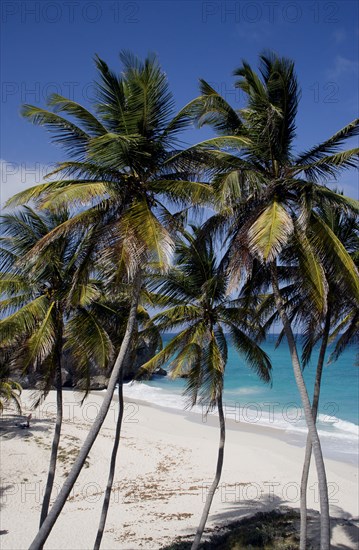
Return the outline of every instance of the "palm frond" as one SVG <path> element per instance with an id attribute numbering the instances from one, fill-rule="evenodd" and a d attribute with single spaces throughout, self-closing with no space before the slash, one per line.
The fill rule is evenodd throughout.
<path id="1" fill-rule="evenodd" d="M 17 342 L 20 337 L 32 334 L 40 323 L 45 319 L 49 309 L 50 304 L 48 298 L 44 296 L 39 296 L 11 315 L 0 321 L 0 327 L 1 347 L 5 347 Z"/>
<path id="2" fill-rule="evenodd" d="M 359 273 L 351 257 L 339 239 L 326 223 L 316 214 L 312 213 L 313 223 L 312 221 L 313 234 L 310 239 L 321 256 L 326 263 L 326 266 L 329 273 L 334 269 L 338 280 L 343 280 L 352 293 L 353 299 L 359 302 Z"/>
<path id="3" fill-rule="evenodd" d="M 233 343 L 239 353 L 244 355 L 251 369 L 253 369 L 260 379 L 266 382 L 270 382 L 271 378 L 271 368 L 272 368 L 270 359 L 266 353 L 250 338 L 244 332 L 237 328 L 234 324 L 229 324 L 230 332 Z"/>
<path id="4" fill-rule="evenodd" d="M 122 224 L 128 224 L 134 234 L 147 252 L 152 257 L 152 261 L 156 261 L 163 271 L 169 267 L 173 254 L 175 246 L 173 239 L 164 226 L 162 226 L 151 210 L 146 200 L 138 201 L 124 214 Z"/>
<path id="5" fill-rule="evenodd" d="M 79 308 L 74 316 L 67 323 L 65 329 L 65 335 L 66 341 L 64 349 L 70 351 L 76 362 L 77 366 L 80 371 L 86 371 L 91 363 L 100 368 L 106 368 L 110 364 L 114 351 L 113 345 L 108 334 L 101 325 L 98 319 L 90 311 L 83 308 Z"/>
<path id="6" fill-rule="evenodd" d="M 337 152 L 338 147 L 342 145 L 347 139 L 357 136 L 359 133 L 359 119 L 356 119 L 351 122 L 322 143 L 303 153 L 295 159 L 295 163 L 299 165 L 308 165 L 317 162 L 326 157 Z"/>
<path id="7" fill-rule="evenodd" d="M 163 349 L 152 358 L 141 366 L 141 368 L 139 372 L 139 376 L 143 376 L 145 374 L 149 375 L 157 368 L 162 366 L 166 364 L 177 351 L 181 347 L 185 346 L 189 341 L 195 329 L 194 325 L 183 330 L 177 335 L 168 343 L 164 349 Z"/>
<path id="8" fill-rule="evenodd" d="M 36 329 L 31 335 L 27 342 L 24 355 L 22 354 L 23 367 L 24 371 L 29 366 L 35 363 L 42 364 L 51 353 L 56 339 L 56 332 L 58 328 L 54 317 L 55 302 L 51 302 L 45 315 Z"/>
<path id="9" fill-rule="evenodd" d="M 283 206 L 278 201 L 274 200 L 258 217 L 250 228 L 248 233 L 249 239 L 249 245 L 256 255 L 265 262 L 271 262 L 280 252 L 288 240 L 293 231 L 294 227 L 292 219 Z"/>
<path id="10" fill-rule="evenodd" d="M 323 267 L 314 253 L 310 241 L 300 229 L 295 232 L 296 246 L 296 253 L 298 256 L 299 265 L 301 270 L 301 278 L 307 291 L 307 298 L 315 308 L 319 315 L 323 314 L 326 310 L 328 287 Z"/>
<path id="11" fill-rule="evenodd" d="M 63 146 L 71 156 L 76 156 L 81 159 L 86 153 L 90 135 L 78 126 L 66 119 L 50 111 L 34 106 L 27 104 L 22 106 L 21 114 L 33 123 L 37 125 L 44 126 L 54 135 L 53 142 Z"/>
<path id="12" fill-rule="evenodd" d="M 53 107 L 55 113 L 64 112 L 76 118 L 88 134 L 92 135 L 99 135 L 107 133 L 106 127 L 91 113 L 81 105 L 72 100 L 64 97 L 59 94 L 54 93 L 49 98 L 47 103 L 51 107 Z"/>

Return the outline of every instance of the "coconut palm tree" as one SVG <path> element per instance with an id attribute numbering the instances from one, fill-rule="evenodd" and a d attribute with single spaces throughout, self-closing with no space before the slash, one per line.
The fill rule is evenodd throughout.
<path id="1" fill-rule="evenodd" d="M 11 379 L 9 369 L 7 363 L 6 365 L 7 359 L 6 354 L 2 354 L 0 365 L 0 413 L 2 413 L 5 407 L 9 404 L 13 404 L 20 415 L 21 413 L 21 402 L 20 398 L 22 390 L 21 385 L 17 382 Z"/>
<path id="2" fill-rule="evenodd" d="M 220 428 L 220 437 L 215 477 L 208 492 L 201 519 L 192 546 L 192 550 L 198 549 L 208 517 L 213 497 L 219 483 L 223 465 L 225 438 L 225 422 L 222 400 L 224 371 L 227 363 L 228 348 L 227 339 L 230 338 L 238 352 L 244 355 L 248 364 L 262 380 L 269 382 L 271 365 L 268 357 L 250 336 L 260 331 L 251 318 L 251 311 L 247 308 L 242 308 L 239 300 L 231 299 L 228 295 L 229 276 L 219 267 L 212 239 L 198 239 L 198 229 L 192 225 L 193 234 L 184 232 L 185 239 L 177 244 L 176 266 L 165 276 L 155 276 L 152 285 L 167 300 L 167 309 L 154 316 L 153 320 L 161 331 L 166 331 L 180 328 L 180 331 L 165 348 L 143 366 L 143 370 L 151 371 L 169 361 L 172 378 L 184 374 L 187 378 L 187 386 L 185 392 L 190 398 L 190 407 L 198 402 L 206 406 L 207 412 L 216 406 L 218 411 Z"/>
<path id="3" fill-rule="evenodd" d="M 146 289 L 142 289 L 132 341 L 126 356 L 124 363 L 124 368 L 120 370 L 118 381 L 118 415 L 116 424 L 115 435 L 110 460 L 109 472 L 101 512 L 100 519 L 94 546 L 94 550 L 98 550 L 100 548 L 105 528 L 110 502 L 111 493 L 116 469 L 117 455 L 120 442 L 122 424 L 124 408 L 123 387 L 123 376 L 126 371 L 126 367 L 128 363 L 134 364 L 139 341 L 147 336 L 150 336 L 153 344 L 158 348 L 162 348 L 162 341 L 161 336 L 157 328 L 152 321 L 146 309 L 142 304 L 148 301 Z M 118 327 L 112 335 L 113 327 L 109 327 L 109 332 L 112 337 L 112 341 L 117 343 L 117 349 L 120 349 L 120 339 L 124 331 Z M 114 294 L 118 293 L 118 283 L 112 272 L 109 278 L 111 288 Z M 119 320 L 127 318 L 127 311 L 121 316 L 119 316 Z M 146 327 L 139 332 L 139 326 L 145 323 Z M 131 289 L 127 287 L 127 299 L 129 298 Z M 151 303 L 153 306 L 153 297 Z"/>
<path id="4" fill-rule="evenodd" d="M 9 204 L 21 204 L 33 199 L 41 206 L 55 208 L 66 205 L 81 206 L 80 212 L 54 230 L 33 251 L 34 255 L 60 236 L 82 228 L 92 228 L 93 244 L 103 243 L 102 260 L 116 252 L 118 265 L 126 269 L 132 282 L 132 300 L 127 326 L 102 405 L 79 454 L 47 518 L 31 546 L 31 550 L 43 545 L 60 513 L 102 425 L 110 405 L 113 393 L 131 341 L 141 286 L 142 268 L 150 261 L 155 261 L 162 270 L 167 269 L 174 247 L 172 233 L 177 229 L 178 221 L 167 208 L 171 202 L 181 207 L 200 203 L 211 198 L 209 185 L 194 182 L 195 176 L 192 168 L 185 171 L 181 160 L 171 158 L 179 147 L 177 135 L 189 121 L 187 115 L 173 117 L 174 104 L 165 73 L 161 69 L 155 57 L 149 55 L 143 63 L 127 51 L 120 55 L 124 70 L 119 76 L 110 70 L 103 60 L 96 58 L 99 80 L 96 84 L 97 94 L 92 106 L 95 114 L 79 104 L 54 93 L 49 100 L 51 110 L 25 105 L 22 113 L 31 121 L 46 127 L 53 133 L 55 142 L 65 147 L 70 158 L 67 162 L 61 163 L 55 172 L 61 178 L 24 191 L 11 200 Z"/>
<path id="5" fill-rule="evenodd" d="M 30 262 L 29 253 L 38 242 L 58 225 L 69 219 L 67 211 L 56 213 L 45 212 L 39 213 L 27 206 L 17 212 L 3 215 L 1 219 L 2 236 L 0 240 L 0 292 L 2 296 L 0 310 L 5 317 L 0 322 L 1 348 L 7 350 L 8 362 L 12 368 L 20 368 L 23 373 L 34 371 L 42 395 L 34 405 L 37 406 L 55 384 L 57 412 L 48 474 L 42 506 L 40 524 L 44 522 L 48 512 L 55 474 L 62 422 L 62 364 L 65 351 L 76 367 L 78 376 L 83 376 L 92 363 L 104 368 L 110 363 L 113 352 L 113 346 L 110 338 L 99 322 L 99 309 L 105 309 L 99 301 L 101 294 L 101 285 L 85 267 L 89 250 L 87 237 L 79 233 L 62 237 L 53 242 Z"/>
<path id="6" fill-rule="evenodd" d="M 278 277 L 278 263 L 281 252 L 290 239 L 295 239 L 297 260 L 302 271 L 302 281 L 311 289 L 314 305 L 320 319 L 327 308 L 327 286 L 319 258 L 329 252 L 347 280 L 347 285 L 356 300 L 359 296 L 358 273 L 353 262 L 342 244 L 315 209 L 317 205 L 341 206 L 343 210 L 359 210 L 358 202 L 333 192 L 325 185 L 328 180 L 337 177 L 343 170 L 354 167 L 359 149 L 339 150 L 343 143 L 359 133 L 359 119 L 354 120 L 325 141 L 298 155 L 294 151 L 296 117 L 300 94 L 292 61 L 267 53 L 260 57 L 260 70 L 258 75 L 245 61 L 234 74 L 239 78 L 236 85 L 242 90 L 246 98 L 246 107 L 237 112 L 205 81 L 201 81 L 201 96 L 186 107 L 186 112 L 194 117 L 199 125 L 210 124 L 219 135 L 194 147 L 197 151 L 205 150 L 219 167 L 214 182 L 219 212 L 206 227 L 219 226 L 228 233 L 228 264 L 233 276 L 240 278 L 252 264 L 254 258 L 268 268 L 277 309 L 283 325 L 291 355 L 294 375 L 301 398 L 317 468 L 319 484 L 321 516 L 321 550 L 330 548 L 330 529 L 328 495 L 325 471 L 320 442 L 312 414 L 310 402 L 301 371 L 301 364 L 290 320 L 285 307 Z M 312 231 L 308 237 L 309 222 Z"/>
<path id="7" fill-rule="evenodd" d="M 293 254 L 292 246 L 287 246 L 281 255 L 282 264 L 279 269 L 281 284 L 281 292 L 290 322 L 296 325 L 302 332 L 302 362 L 303 368 L 307 366 L 310 360 L 314 347 L 319 345 L 319 349 L 312 401 L 312 412 L 314 420 L 317 420 L 323 370 L 325 359 L 330 341 L 337 340 L 335 348 L 328 361 L 336 360 L 346 347 L 357 340 L 358 315 L 358 306 L 346 284 L 346 280 L 331 254 L 322 257 L 321 262 L 327 285 L 327 307 L 322 317 L 318 317 L 317 311 L 312 307 L 312 297 L 301 280 L 300 269 L 299 265 L 290 265 Z M 321 219 L 327 224 L 354 260 L 357 259 L 358 243 L 358 225 L 356 216 L 345 215 L 339 208 L 325 206 L 317 208 Z M 306 500 L 308 479 L 312 450 L 311 440 L 308 435 L 301 481 L 301 511 L 300 544 L 301 549 L 305 550 L 307 538 L 307 509 Z M 273 294 L 269 294 L 261 296 L 258 314 L 265 330 L 269 329 L 279 318 Z M 268 275 L 262 272 L 253 272 L 251 284 L 256 286 L 258 293 L 266 291 L 269 285 Z M 283 330 L 277 341 L 277 346 L 285 335 Z M 338 337 L 339 332 L 343 333 Z"/>
<path id="8" fill-rule="evenodd" d="M 336 262 L 324 261 L 324 269 L 328 284 L 327 309 L 322 323 L 318 323 L 310 315 L 310 311 L 307 311 L 306 318 L 302 359 L 303 366 L 308 365 L 314 346 L 320 342 L 312 401 L 312 412 L 315 422 L 317 418 L 321 387 L 322 376 L 325 358 L 330 340 L 336 338 L 339 331 L 344 331 L 336 344 L 334 352 L 331 356 L 330 362 L 337 359 L 344 349 L 358 338 L 358 329 L 359 308 L 349 289 L 347 289 L 341 273 L 336 271 Z M 319 211 L 322 220 L 327 224 L 349 253 L 353 256 L 357 255 L 359 247 L 358 223 L 355 216 L 346 216 L 336 208 L 321 207 Z M 307 538 L 307 505 L 306 500 L 308 480 L 312 450 L 311 440 L 307 436 L 306 448 L 301 481 L 301 511 L 300 544 L 301 550 L 305 550 Z M 303 304 L 302 310 L 309 309 Z"/>

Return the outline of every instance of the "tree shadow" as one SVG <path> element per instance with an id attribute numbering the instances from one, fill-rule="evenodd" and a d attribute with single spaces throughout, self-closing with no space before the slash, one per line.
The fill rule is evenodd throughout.
<path id="1" fill-rule="evenodd" d="M 264 498 L 261 503 L 257 502 L 249 503 L 235 503 L 226 510 L 219 513 L 210 515 L 211 525 L 205 529 L 200 547 L 203 550 L 208 550 L 236 548 L 269 548 L 299 548 L 299 536 L 298 532 L 299 522 L 299 511 L 283 505 L 280 498 L 268 494 L 268 498 Z M 178 537 L 171 543 L 161 548 L 165 550 L 190 550 L 194 535 L 194 533 L 185 528 L 186 534 Z"/>
<path id="2" fill-rule="evenodd" d="M 330 516 L 331 514 L 331 528 L 332 538 L 340 539 L 344 539 L 343 543 L 336 543 L 332 542 L 331 547 L 332 550 L 347 550 L 351 548 L 359 548 L 359 533 L 358 518 L 353 518 L 353 516 L 339 507 L 331 505 Z M 320 515 L 318 511 L 314 510 L 308 510 L 308 539 L 315 541 L 320 540 Z"/>
<path id="3" fill-rule="evenodd" d="M 224 511 L 214 514 L 210 514 L 210 519 L 216 523 L 224 523 L 239 520 L 249 515 L 259 512 L 268 512 L 277 509 L 285 504 L 283 500 L 277 496 L 273 495 L 265 495 L 258 498 L 252 499 L 248 498 L 244 500 L 232 501 L 230 506 Z M 248 484 L 242 484 L 244 488 Z M 226 502 L 223 499 L 222 502 Z"/>
<path id="4" fill-rule="evenodd" d="M 6 497 L 6 492 L 14 489 L 14 485 L 9 484 L 7 485 L 1 485 L 0 488 L 0 510 L 6 505 L 6 501 L 7 495 Z M 0 534 L 7 534 L 8 531 L 6 530 L 2 530 L 1 532 L 0 530 Z"/>
<path id="5" fill-rule="evenodd" d="M 27 418 L 26 416 L 15 414 L 2 415 L 0 419 L 0 439 L 25 439 L 33 436 L 39 432 L 44 432 L 48 431 L 50 426 L 54 425 L 54 420 L 47 418 L 36 419 L 36 418 L 31 419 L 29 427 L 23 428 L 20 425 L 25 423 Z"/>
<path id="6" fill-rule="evenodd" d="M 212 525 L 207 525 L 204 531 L 205 538 L 211 535 L 225 532 L 231 524 L 238 522 L 259 512 L 269 512 L 280 509 L 289 510 L 285 503 L 280 497 L 273 495 L 265 495 L 255 499 L 249 499 L 233 498 L 240 495 L 230 494 L 230 488 L 221 494 L 221 502 L 225 503 L 227 498 L 228 505 L 223 508 L 220 512 L 215 512 L 213 507 L 213 512 L 209 514 L 208 522 Z M 197 525 L 192 528 L 184 528 L 185 538 L 194 536 Z M 237 484 L 238 486 L 245 487 L 251 484 Z M 216 490 L 221 492 L 221 486 Z M 201 518 L 199 513 L 198 520 Z M 230 500 L 231 495 L 232 499 Z"/>
<path id="7" fill-rule="evenodd" d="M 292 512 L 297 515 L 292 520 L 299 540 L 300 517 L 298 508 L 289 507 L 288 502 L 278 496 L 268 494 L 252 500 L 248 499 L 231 500 L 220 512 L 213 511 L 209 516 L 210 525 L 207 525 L 204 532 L 204 540 L 215 534 L 222 534 L 242 520 L 249 518 L 260 512 L 265 513 L 269 513 L 273 511 L 280 511 L 284 513 Z M 335 533 L 335 540 L 344 542 L 332 543 L 331 550 L 347 550 L 353 548 L 359 548 L 359 527 L 357 518 L 353 518 L 350 514 L 339 507 L 331 506 L 331 519 L 332 537 Z M 318 511 L 310 509 L 307 516 L 308 543 L 310 548 L 317 549 L 320 538 L 320 515 Z M 184 540 L 188 540 L 194 537 L 196 527 L 183 529 L 183 535 L 178 538 Z M 226 502 L 222 497 L 221 499 L 222 503 Z M 340 533 L 333 532 L 340 529 Z M 244 488 L 247 484 L 242 484 Z"/>
<path id="8" fill-rule="evenodd" d="M 332 533 L 336 530 L 338 531 L 336 538 L 344 539 L 343 542 L 332 545 L 332 550 L 346 550 L 349 548 L 359 548 L 359 519 L 354 517 L 347 512 L 346 512 L 341 508 L 337 506 L 332 506 L 331 508 L 334 512 L 336 517 L 331 520 Z"/>

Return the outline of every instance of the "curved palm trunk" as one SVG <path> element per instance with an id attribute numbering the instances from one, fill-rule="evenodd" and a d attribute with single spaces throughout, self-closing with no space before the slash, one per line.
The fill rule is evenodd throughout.
<path id="1" fill-rule="evenodd" d="M 124 408 L 123 395 L 123 387 L 122 372 L 120 372 L 118 391 L 119 405 L 118 416 L 114 441 L 110 464 L 109 474 L 104 498 L 98 530 L 94 546 L 94 550 L 99 550 L 104 532 L 110 500 L 115 471 L 117 454 L 120 438 Z"/>
<path id="2" fill-rule="evenodd" d="M 141 276 L 138 272 L 134 281 L 132 301 L 126 329 L 119 353 L 113 368 L 106 393 L 103 400 L 102 404 L 76 460 L 64 483 L 62 488 L 48 515 L 30 546 L 28 550 L 40 550 L 46 541 L 78 477 L 90 451 L 97 437 L 109 409 L 116 384 L 125 359 L 128 348 L 131 343 L 131 338 L 133 329 L 135 322 L 141 285 Z"/>
<path id="3" fill-rule="evenodd" d="M 279 288 L 276 263 L 274 262 L 271 266 L 272 284 L 276 302 L 276 305 L 282 321 L 290 351 L 294 375 L 303 406 L 308 432 L 311 442 L 316 465 L 318 480 L 321 517 L 321 537 L 320 550 L 330 550 L 330 523 L 328 493 L 326 474 L 320 441 L 313 416 L 310 402 L 302 373 L 294 336 L 291 325 L 284 308 Z"/>
<path id="4" fill-rule="evenodd" d="M 216 472 L 215 476 L 208 493 L 198 528 L 193 542 L 190 550 L 197 550 L 199 546 L 203 533 L 208 517 L 214 494 L 218 486 L 221 476 L 224 456 L 225 434 L 225 421 L 223 412 L 222 397 L 221 392 L 217 399 L 217 404 L 219 416 L 220 430 L 220 436 Z"/>
<path id="5" fill-rule="evenodd" d="M 312 447 L 311 438 L 307 436 L 305 455 L 302 474 L 300 492 L 300 550 L 306 550 L 307 538 L 307 489 L 310 466 L 311 461 Z M 317 366 L 312 405 L 312 414 L 315 423 L 317 418 L 322 376 L 324 361 L 328 343 L 330 328 L 331 314 L 328 306 L 322 340 Z"/>
<path id="6" fill-rule="evenodd" d="M 52 443 L 50 462 L 44 497 L 41 510 L 40 521 L 40 528 L 47 517 L 56 470 L 58 450 L 59 446 L 61 432 L 63 413 L 62 390 L 62 383 L 61 364 L 63 337 L 63 325 L 61 320 L 58 327 L 58 344 L 55 351 L 56 355 L 56 403 L 57 405 L 55 430 Z"/>

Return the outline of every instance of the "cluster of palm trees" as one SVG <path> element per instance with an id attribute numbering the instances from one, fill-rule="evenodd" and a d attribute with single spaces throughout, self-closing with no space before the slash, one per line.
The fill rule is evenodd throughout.
<path id="1" fill-rule="evenodd" d="M 261 55 L 259 73 L 245 63 L 234 73 L 247 101 L 243 109 L 235 110 L 207 82 L 200 80 L 200 95 L 176 114 L 166 76 L 153 55 L 141 61 L 126 51 L 120 55 L 124 71 L 119 75 L 111 71 L 103 60 L 95 58 L 98 71 L 97 92 L 91 111 L 73 101 L 53 93 L 46 109 L 24 104 L 23 116 L 51 131 L 54 141 L 65 149 L 67 157 L 51 175 L 57 179 L 26 190 L 10 199 L 7 205 L 18 209 L 2 216 L 1 257 L 1 352 L 11 366 L 38 372 L 43 396 L 55 384 L 57 392 L 57 419 L 39 531 L 29 549 L 42 549 L 66 501 L 106 417 L 117 384 L 119 391 L 119 416 L 101 518 L 94 548 L 100 548 L 112 488 L 123 413 L 122 379 L 126 365 L 131 359 L 139 332 L 179 331 L 170 343 L 140 369 L 143 375 L 168 362 L 173 376 L 185 374 L 191 405 L 199 400 L 219 409 L 220 439 L 216 473 L 192 547 L 198 548 L 220 476 L 224 457 L 225 425 L 222 406 L 223 379 L 227 360 L 228 338 L 262 379 L 270 381 L 271 363 L 259 344 L 272 324 L 280 320 L 291 354 L 294 375 L 300 393 L 308 429 L 308 437 L 301 495 L 301 550 L 306 548 L 306 489 L 310 460 L 313 451 L 319 482 L 321 518 L 321 550 L 330 549 L 330 518 L 325 468 L 316 425 L 322 370 L 330 338 L 338 338 L 332 359 L 357 337 L 359 320 L 358 235 L 358 202 L 330 189 L 326 184 L 346 169 L 354 167 L 359 149 L 342 150 L 342 144 L 359 132 L 359 120 L 354 120 L 326 141 L 297 156 L 294 152 L 297 108 L 300 95 L 292 61 L 270 54 Z M 112 370 L 101 408 L 59 493 L 49 509 L 62 421 L 61 364 L 65 353 L 73 356 L 82 377 L 88 378 L 92 363 Z M 190 124 L 212 127 L 215 136 L 185 149 L 180 141 L 180 132 Z M 309 397 L 302 372 L 315 345 L 321 345 L 313 400 Z M 293 332 L 298 325 L 304 334 L 304 346 L 301 356 Z M 200 226 L 192 224 L 204 208 L 207 220 Z M 152 319 L 145 308 L 150 305 L 161 309 Z"/>

